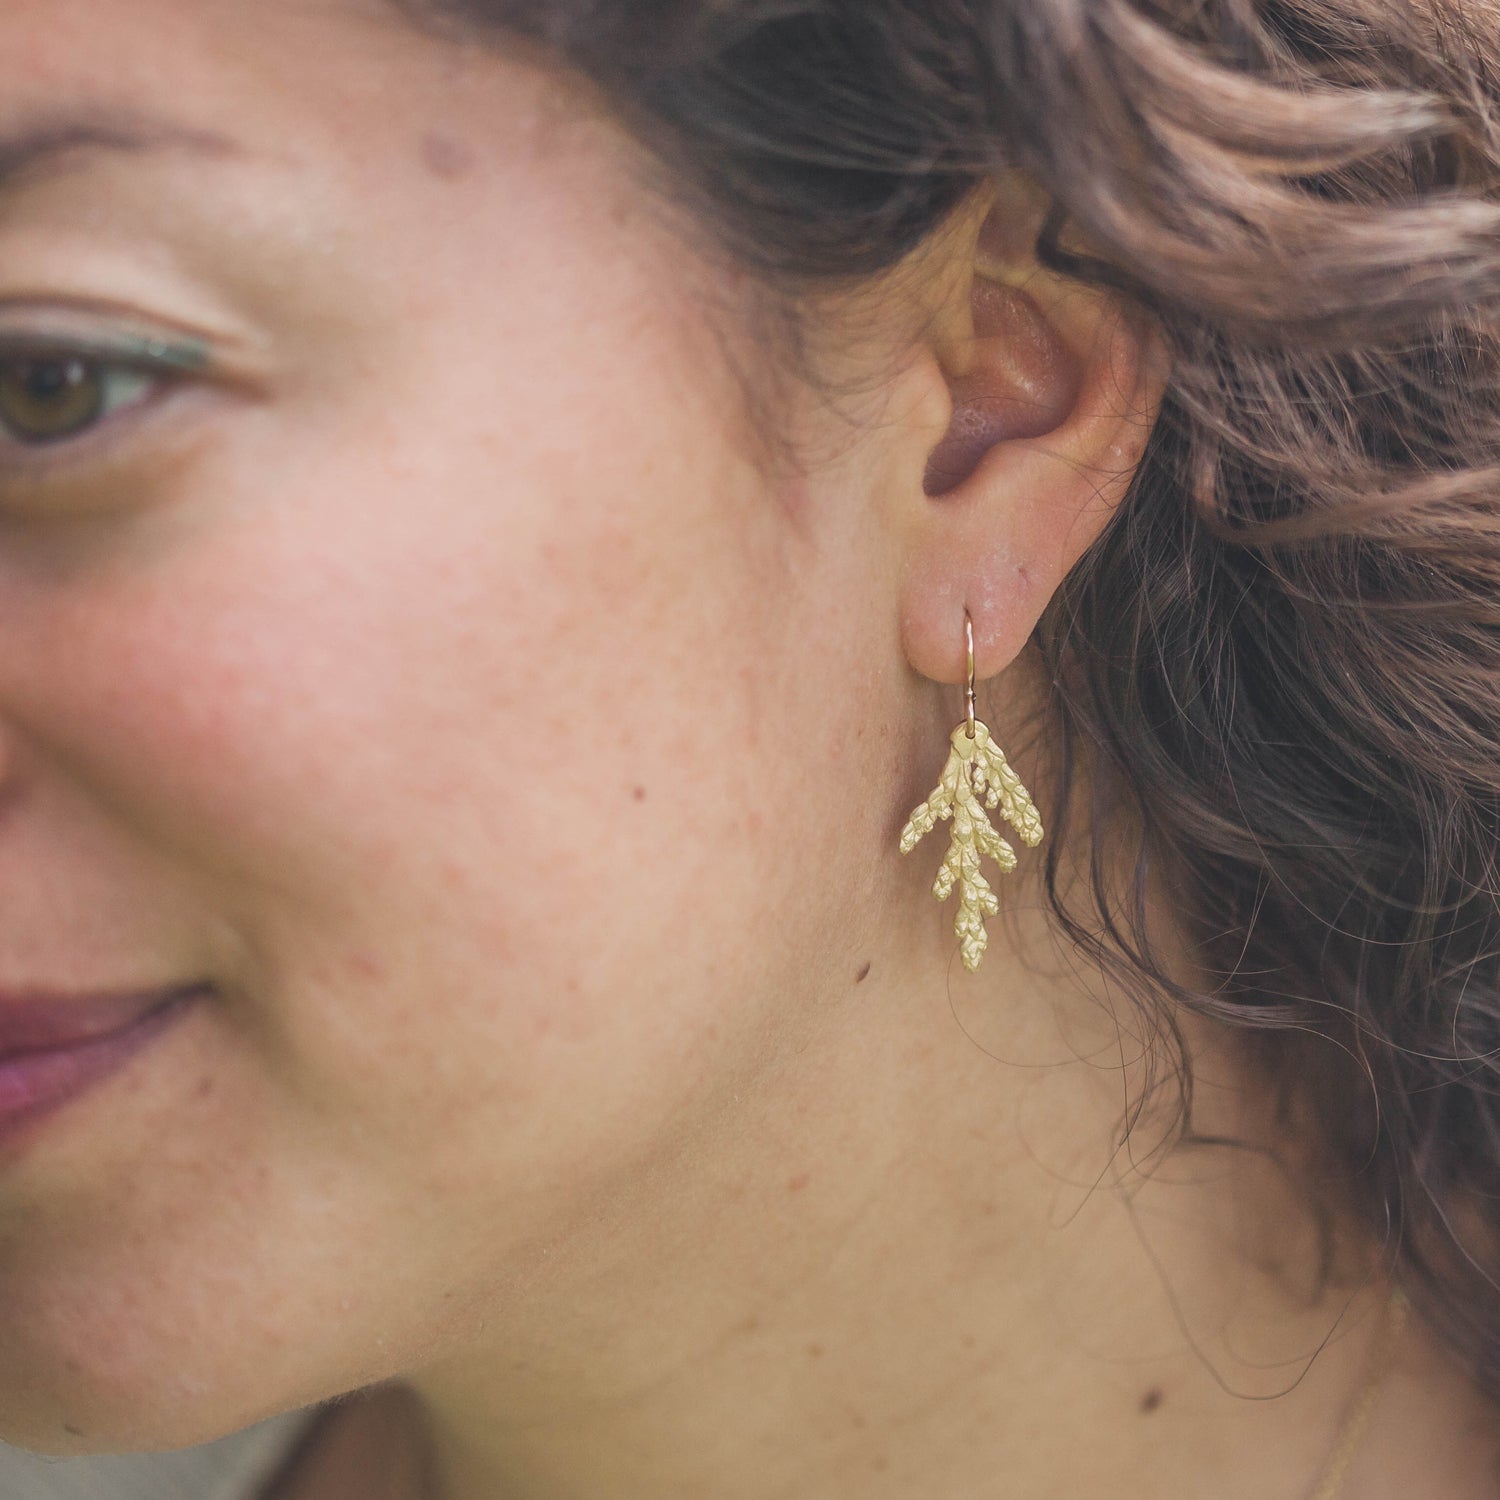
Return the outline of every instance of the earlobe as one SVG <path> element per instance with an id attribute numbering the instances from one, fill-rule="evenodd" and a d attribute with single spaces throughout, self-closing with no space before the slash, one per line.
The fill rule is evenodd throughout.
<path id="1" fill-rule="evenodd" d="M 928 370 L 947 382 L 953 421 L 926 461 L 917 523 L 909 529 L 901 615 L 905 650 L 915 669 L 939 682 L 958 683 L 965 671 L 961 641 L 965 605 L 972 614 L 980 676 L 994 675 L 1020 651 L 1053 593 L 1108 522 L 1131 484 L 1159 409 L 1168 369 L 1166 356 L 1142 318 L 1126 314 L 1113 293 L 1055 276 L 1027 255 L 1000 259 L 993 234 L 981 237 L 963 318 L 948 319 Z"/>

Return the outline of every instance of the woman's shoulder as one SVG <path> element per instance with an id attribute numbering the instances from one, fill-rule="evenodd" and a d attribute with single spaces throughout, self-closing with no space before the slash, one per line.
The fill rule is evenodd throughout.
<path id="1" fill-rule="evenodd" d="M 212 1443 L 171 1453 L 59 1459 L 39 1456 L 0 1443 L 0 1496 L 7 1500 L 259 1500 L 320 1420 L 325 1408 L 313 1407 L 271 1419 Z"/>

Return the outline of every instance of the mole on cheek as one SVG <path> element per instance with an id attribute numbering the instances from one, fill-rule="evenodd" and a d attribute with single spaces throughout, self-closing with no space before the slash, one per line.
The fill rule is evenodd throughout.
<path id="1" fill-rule="evenodd" d="M 430 132 L 423 136 L 421 144 L 421 155 L 424 165 L 431 174 L 443 180 L 454 181 L 468 176 L 473 170 L 475 159 L 473 150 L 463 142 L 442 134 Z"/>

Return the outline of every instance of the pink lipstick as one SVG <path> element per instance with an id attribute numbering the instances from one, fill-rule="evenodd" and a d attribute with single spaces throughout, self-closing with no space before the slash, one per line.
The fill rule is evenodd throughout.
<path id="1" fill-rule="evenodd" d="M 102 1083 L 174 1024 L 195 1002 L 210 993 L 211 986 L 197 985 L 183 988 L 79 998 L 0 993 L 0 1148 L 10 1143 L 23 1130 Z"/>

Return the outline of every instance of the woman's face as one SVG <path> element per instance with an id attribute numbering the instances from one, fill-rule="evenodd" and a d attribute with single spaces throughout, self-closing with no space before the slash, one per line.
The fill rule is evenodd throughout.
<path id="1" fill-rule="evenodd" d="M 868 660 L 897 662 L 890 571 L 853 450 L 809 486 L 775 487 L 753 460 L 741 386 L 709 319 L 708 298 L 736 288 L 689 256 L 636 185 L 626 139 L 520 59 L 424 38 L 381 8 L 319 0 L 7 0 L 0 21 L 0 332 L 8 390 L 0 439 L 0 992 L 92 993 L 209 983 L 212 993 L 104 1084 L 0 1144 L 0 1403 L 8 1439 L 51 1452 L 181 1446 L 441 1357 L 484 1326 L 524 1347 L 552 1294 L 673 1231 L 685 1186 L 762 1152 L 734 1123 L 739 1102 L 812 1035 L 883 942 L 882 881 L 903 878 L 886 838 L 905 809 L 873 795 L 909 752 L 880 716 L 907 688 Z"/>

